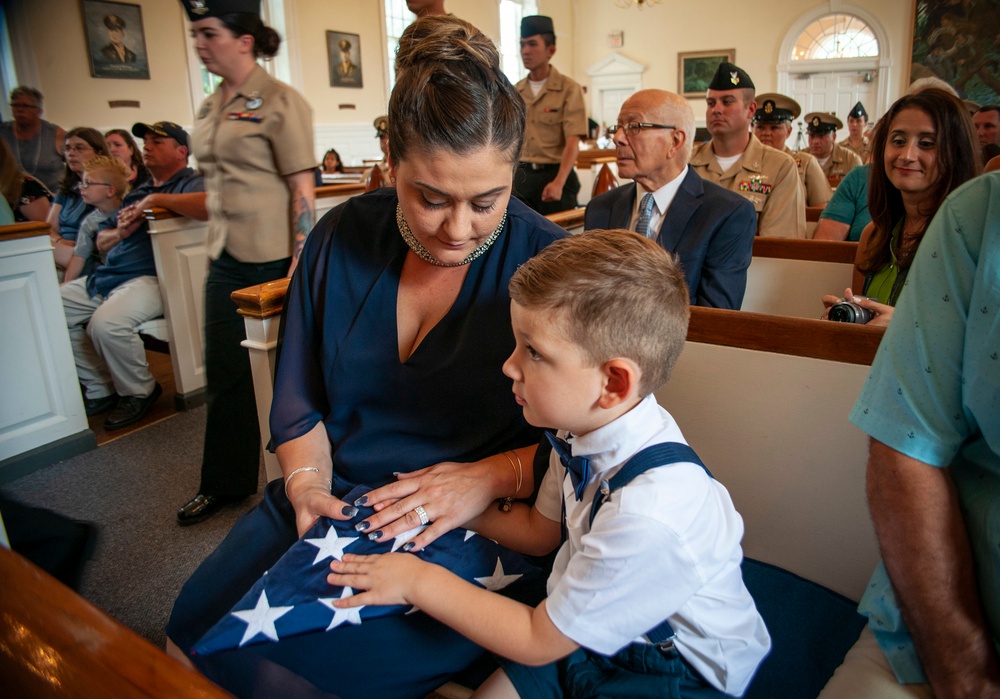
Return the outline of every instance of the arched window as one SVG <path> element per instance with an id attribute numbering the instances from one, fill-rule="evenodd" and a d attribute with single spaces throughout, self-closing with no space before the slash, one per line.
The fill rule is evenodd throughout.
<path id="1" fill-rule="evenodd" d="M 798 38 L 790 56 L 790 60 L 832 59 L 874 57 L 879 55 L 879 47 L 874 31 L 863 21 L 855 16 L 847 14 L 834 14 L 821 17 L 807 26 Z"/>

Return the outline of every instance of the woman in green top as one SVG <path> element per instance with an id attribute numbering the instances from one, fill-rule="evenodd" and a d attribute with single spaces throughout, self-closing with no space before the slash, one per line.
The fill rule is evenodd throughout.
<path id="1" fill-rule="evenodd" d="M 975 128 L 961 101 L 948 92 L 934 87 L 900 98 L 880 121 L 875 136 L 869 185 L 869 210 L 873 220 L 864 230 L 858 243 L 852 287 L 846 290 L 845 296 L 873 313 L 870 325 L 888 325 L 908 270 L 928 224 L 948 194 L 980 172 Z M 827 310 L 842 299 L 828 294 L 822 298 Z M 854 296 L 852 289 L 861 289 L 861 296 Z"/>

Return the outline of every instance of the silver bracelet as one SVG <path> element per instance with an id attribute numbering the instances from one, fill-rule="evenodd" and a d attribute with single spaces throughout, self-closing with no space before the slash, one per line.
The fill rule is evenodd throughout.
<path id="1" fill-rule="evenodd" d="M 286 498 L 288 497 L 288 485 L 294 476 L 300 473 L 309 471 L 319 473 L 319 469 L 316 467 L 301 467 L 292 471 L 284 480 L 284 487 Z"/>

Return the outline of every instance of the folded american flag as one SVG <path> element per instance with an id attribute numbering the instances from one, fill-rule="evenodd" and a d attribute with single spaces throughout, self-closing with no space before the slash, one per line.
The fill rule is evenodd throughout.
<path id="1" fill-rule="evenodd" d="M 351 588 L 333 586 L 326 582 L 331 559 L 341 560 L 344 553 L 367 555 L 395 552 L 424 529 L 426 525 L 411 530 L 393 539 L 370 541 L 365 533 L 356 532 L 353 525 L 374 513 L 371 507 L 360 507 L 358 515 L 347 522 L 321 517 L 252 587 L 224 618 L 212 627 L 194 646 L 193 653 L 205 655 L 251 644 L 277 641 L 282 638 L 310 632 L 333 629 L 343 624 L 358 624 L 375 617 L 409 612 L 412 608 L 403 605 L 385 606 L 365 606 L 347 609 L 333 608 L 333 600 L 355 594 Z M 510 552 L 491 540 L 464 529 L 455 529 L 438 538 L 423 550 L 413 554 L 424 560 L 444 567 L 466 580 L 492 591 L 500 590 L 524 576 L 538 574 L 540 570 L 517 554 Z M 343 498 L 350 503 L 372 489 L 361 485 Z"/>

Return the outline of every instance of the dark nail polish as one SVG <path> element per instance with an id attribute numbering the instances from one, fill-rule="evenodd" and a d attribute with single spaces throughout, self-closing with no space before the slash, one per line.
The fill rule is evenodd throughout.
<path id="1" fill-rule="evenodd" d="M 354 505 L 357 506 L 363 506 L 367 504 L 368 500 L 367 494 L 366 496 L 362 496 L 355 500 Z"/>
<path id="2" fill-rule="evenodd" d="M 381 530 L 378 530 L 369 534 L 368 535 L 368 539 L 372 541 L 378 540 L 382 537 L 383 533 Z"/>
<path id="3" fill-rule="evenodd" d="M 357 515 L 359 511 L 357 507 L 351 506 L 344 506 L 342 509 L 342 515 L 349 517 L 353 517 Z"/>
<path id="4" fill-rule="evenodd" d="M 415 546 L 415 543 L 411 541 L 412 542 L 408 542 L 402 546 L 402 551 L 404 552 L 408 552 L 412 550 Z"/>
<path id="5" fill-rule="evenodd" d="M 362 521 L 358 523 L 354 526 L 356 531 L 362 532 L 368 529 L 372 524 L 368 521 Z"/>

